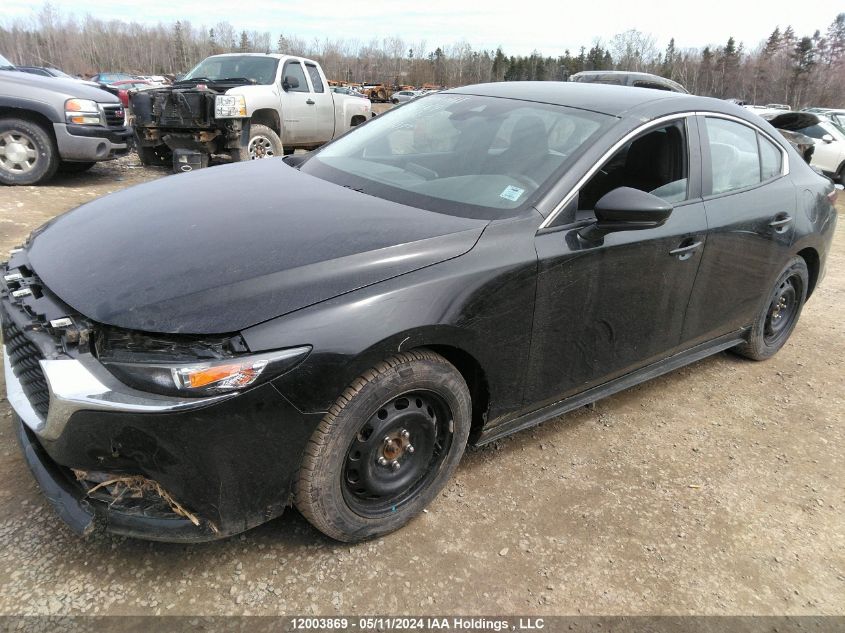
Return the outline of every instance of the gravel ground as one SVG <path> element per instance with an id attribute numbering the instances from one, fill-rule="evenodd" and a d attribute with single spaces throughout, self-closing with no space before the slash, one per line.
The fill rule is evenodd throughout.
<path id="1" fill-rule="evenodd" d="M 101 535 L 83 541 L 64 527 L 38 490 L 17 448 L 5 399 L 0 406 L 0 614 L 363 614 L 367 613 L 568 614 L 845 614 L 845 465 L 843 461 L 843 380 L 845 369 L 845 222 L 840 221 L 826 278 L 810 302 L 789 344 L 772 360 L 758 364 L 723 353 L 467 455 L 453 481 L 427 512 L 398 533 L 374 542 L 349 547 L 327 540 L 292 510 L 279 519 L 226 541 L 191 546 L 149 543 Z M 0 197 L 0 253 L 20 243 L 30 230 L 59 213 L 106 193 L 168 174 L 165 170 L 142 168 L 133 157 L 95 166 L 88 174 L 58 177 L 49 186 L 4 188 Z"/>

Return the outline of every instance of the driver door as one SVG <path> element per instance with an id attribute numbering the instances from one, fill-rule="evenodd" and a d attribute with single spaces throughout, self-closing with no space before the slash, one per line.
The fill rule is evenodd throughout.
<path id="1" fill-rule="evenodd" d="M 281 108 L 283 117 L 282 130 L 283 136 L 282 140 L 284 147 L 316 144 L 316 114 L 315 103 L 302 64 L 297 60 L 288 60 L 284 65 L 282 72 L 282 79 Z"/>
<path id="2" fill-rule="evenodd" d="M 705 244 L 707 225 L 700 187 L 700 155 L 695 120 L 682 118 L 639 135 L 610 158 L 577 193 L 577 212 L 570 214 L 567 225 L 542 229 L 534 239 L 539 261 L 535 315 L 525 402 L 544 405 L 596 386 L 656 361 L 680 349 L 686 310 Z M 621 186 L 645 190 L 673 204 L 673 211 L 663 226 L 609 233 L 600 241 L 583 240 L 578 234 L 595 219 L 593 206 L 603 195 Z"/>

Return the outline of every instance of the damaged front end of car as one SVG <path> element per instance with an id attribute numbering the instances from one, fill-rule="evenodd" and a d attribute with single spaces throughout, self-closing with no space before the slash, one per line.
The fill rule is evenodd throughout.
<path id="1" fill-rule="evenodd" d="M 250 130 L 250 125 L 243 96 L 224 94 L 232 85 L 226 84 L 189 82 L 168 87 L 136 92 L 131 95 L 131 110 L 130 121 L 134 126 L 139 153 L 143 161 L 149 164 L 167 164 L 174 153 L 196 153 L 203 157 L 204 165 L 211 154 L 227 154 L 236 160 L 240 159 L 242 148 L 247 147 Z M 180 166 L 174 163 L 174 170 Z"/>
<path id="2" fill-rule="evenodd" d="M 25 249 L 15 249 L 9 262 L 0 266 L 0 314 L 3 330 L 5 380 L 17 435 L 30 470 L 62 519 L 77 533 L 88 534 L 100 529 L 118 534 L 152 540 L 197 542 L 215 539 L 240 532 L 280 515 L 288 504 L 303 445 L 318 420 L 297 410 L 272 386 L 272 380 L 297 365 L 311 352 L 309 346 L 253 355 L 239 334 L 212 336 L 159 335 L 130 331 L 95 323 L 72 309 L 46 287 L 31 266 Z"/>

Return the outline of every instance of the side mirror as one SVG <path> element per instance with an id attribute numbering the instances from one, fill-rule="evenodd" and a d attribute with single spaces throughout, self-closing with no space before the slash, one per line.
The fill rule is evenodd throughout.
<path id="1" fill-rule="evenodd" d="M 604 195 L 595 205 L 596 223 L 587 227 L 579 234 L 584 238 L 590 240 L 596 240 L 611 232 L 656 228 L 664 224 L 673 210 L 673 206 L 664 200 L 646 192 L 628 187 L 619 187 Z"/>
<path id="2" fill-rule="evenodd" d="M 298 78 L 291 76 L 285 76 L 282 83 L 283 90 L 287 91 L 291 89 L 295 89 L 299 87 L 299 83 Z"/>
<path id="3" fill-rule="evenodd" d="M 828 144 L 833 142 L 834 140 L 833 136 L 830 134 L 824 134 L 821 138 L 821 140 Z"/>

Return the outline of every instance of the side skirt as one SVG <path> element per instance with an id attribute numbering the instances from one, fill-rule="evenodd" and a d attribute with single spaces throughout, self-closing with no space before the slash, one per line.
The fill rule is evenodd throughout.
<path id="1" fill-rule="evenodd" d="M 500 438 L 560 416 L 568 412 L 641 383 L 735 346 L 745 341 L 745 330 L 740 330 L 699 345 L 587 390 L 537 410 L 524 414 L 483 431 L 476 442 L 475 446 L 480 446 Z"/>

